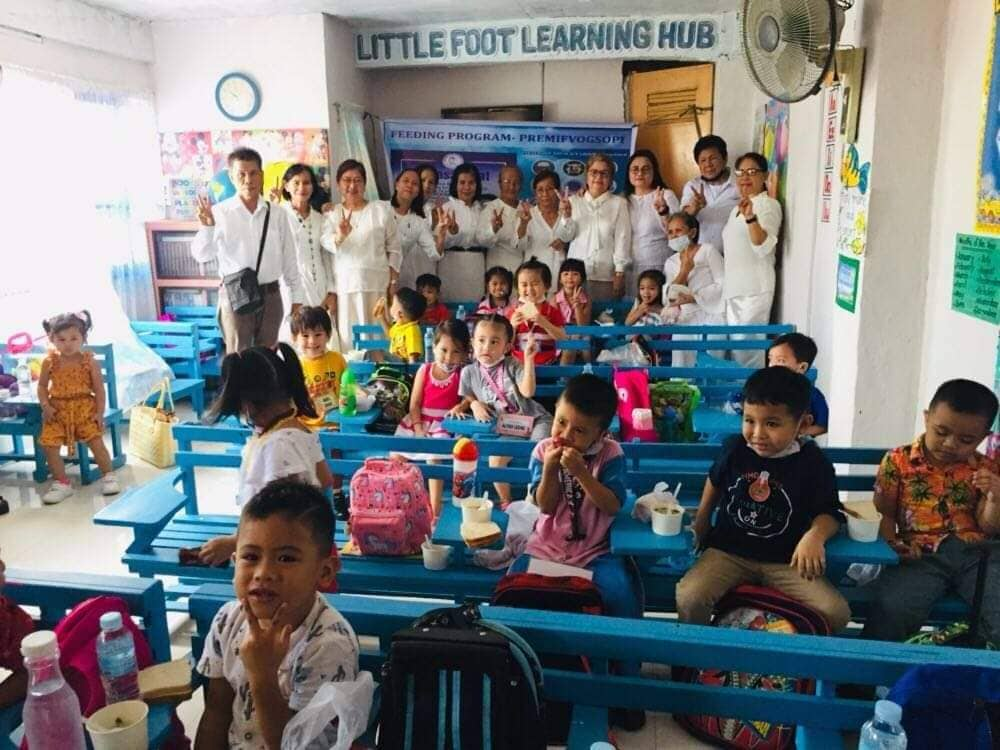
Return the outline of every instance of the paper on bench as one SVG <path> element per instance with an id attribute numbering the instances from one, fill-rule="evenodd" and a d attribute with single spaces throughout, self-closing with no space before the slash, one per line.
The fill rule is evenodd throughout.
<path id="1" fill-rule="evenodd" d="M 563 577 L 572 576 L 584 578 L 589 581 L 593 579 L 593 572 L 587 569 L 540 559 L 532 558 L 526 572 L 551 577 Z"/>

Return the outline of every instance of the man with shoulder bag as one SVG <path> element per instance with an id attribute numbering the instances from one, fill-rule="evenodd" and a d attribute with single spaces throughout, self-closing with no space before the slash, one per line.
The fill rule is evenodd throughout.
<path id="1" fill-rule="evenodd" d="M 279 284 L 280 277 L 288 288 L 293 314 L 302 304 L 302 290 L 293 236 L 278 208 L 262 198 L 263 170 L 260 154 L 249 148 L 238 148 L 228 156 L 229 176 L 238 194 L 213 206 L 206 196 L 199 196 L 197 210 L 201 226 L 192 243 L 192 255 L 197 262 L 205 263 L 217 258 L 222 281 L 219 292 L 219 320 L 228 353 L 239 352 L 254 346 L 275 347 L 284 313 Z"/>

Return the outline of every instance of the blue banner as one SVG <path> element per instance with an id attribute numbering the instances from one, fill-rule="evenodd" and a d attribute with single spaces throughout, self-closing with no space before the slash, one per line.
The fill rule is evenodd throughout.
<path id="1" fill-rule="evenodd" d="M 595 151 L 607 154 L 617 167 L 612 191 L 619 191 L 627 178 L 625 167 L 635 143 L 635 126 L 631 124 L 600 124 L 388 119 L 383 121 L 383 143 L 393 182 L 402 170 L 429 163 L 436 167 L 440 175 L 437 197 L 447 197 L 452 171 L 464 163 L 471 162 L 477 166 L 482 177 L 484 194 L 499 195 L 499 170 L 507 165 L 520 167 L 523 177 L 521 197 L 526 199 L 532 196 L 531 179 L 540 171 L 551 169 L 559 175 L 562 184 L 573 193 L 585 184 L 585 162 Z"/>

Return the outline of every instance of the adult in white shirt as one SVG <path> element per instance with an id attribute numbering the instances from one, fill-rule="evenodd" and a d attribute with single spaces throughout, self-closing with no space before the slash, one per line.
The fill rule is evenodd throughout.
<path id="1" fill-rule="evenodd" d="M 477 167 L 471 163 L 464 163 L 456 168 L 452 174 L 449 191 L 451 197 L 443 206 L 447 224 L 447 232 L 444 243 L 445 255 L 439 265 L 439 275 L 442 281 L 442 300 L 447 301 L 463 301 L 475 299 L 482 287 L 485 269 L 485 248 L 478 244 L 476 238 L 481 210 L 482 181 Z"/>
<path id="2" fill-rule="evenodd" d="M 192 242 L 191 251 L 195 260 L 204 264 L 217 259 L 221 277 L 256 268 L 261 257 L 257 277 L 264 303 L 259 311 L 241 314 L 233 310 L 224 285 L 219 292 L 219 317 L 227 352 L 241 352 L 253 346 L 274 347 L 284 314 L 279 284 L 279 277 L 287 284 L 292 314 L 302 305 L 303 295 L 294 239 L 289 223 L 281 210 L 261 198 L 263 176 L 261 156 L 252 149 L 240 148 L 228 156 L 229 176 L 237 191 L 236 195 L 212 206 L 206 196 L 199 196 L 197 214 L 201 226 Z M 261 253 L 261 242 L 266 224 L 267 232 Z"/>
<path id="3" fill-rule="evenodd" d="M 526 205 L 522 207 L 519 198 L 522 185 L 522 173 L 518 167 L 509 165 L 502 168 L 499 175 L 500 196 L 484 205 L 480 215 L 476 237 L 477 243 L 487 248 L 485 264 L 487 268 L 499 266 L 515 272 L 525 258 L 522 244 L 527 231 L 518 219 L 519 207 L 525 215 L 530 208 Z"/>
<path id="4" fill-rule="evenodd" d="M 725 255 L 725 250 L 722 232 L 732 210 L 739 201 L 739 194 L 727 165 L 728 155 L 726 142 L 720 136 L 708 135 L 697 140 L 694 149 L 694 157 L 701 175 L 688 181 L 683 188 L 681 199 L 682 210 L 698 218 L 700 225 L 700 237 L 703 242 L 711 244 Z"/>
<path id="5" fill-rule="evenodd" d="M 357 160 L 349 159 L 341 163 L 336 174 L 341 201 L 328 213 L 321 243 L 335 258 L 338 306 L 337 316 L 338 330 L 343 346 L 351 346 L 353 326 L 376 323 L 372 311 L 376 302 L 396 284 L 401 261 L 401 254 L 396 221 L 389 206 L 381 201 L 367 202 L 364 196 L 367 177 L 365 167 Z"/>
<path id="6" fill-rule="evenodd" d="M 572 215 L 576 223 L 576 231 L 567 256 L 584 261 L 587 274 L 589 296 L 594 300 L 620 299 L 625 293 L 625 273 L 631 262 L 631 224 L 626 199 L 611 192 L 616 166 L 606 154 L 596 153 L 589 157 L 586 168 L 587 184 L 583 195 L 571 196 Z"/>
<path id="7" fill-rule="evenodd" d="M 775 287 L 775 252 L 782 221 L 782 210 L 779 202 L 768 195 L 766 189 L 768 162 L 762 155 L 750 152 L 737 159 L 735 173 L 741 198 L 737 207 L 733 209 L 722 233 L 726 247 L 723 295 L 725 300 L 727 325 L 768 324 Z M 763 367 L 764 350 L 733 350 L 732 358 L 747 367 Z M 745 335 L 732 335 L 733 340 L 753 338 Z"/>
<path id="8" fill-rule="evenodd" d="M 524 249 L 524 259 L 534 257 L 549 267 L 557 292 L 562 262 L 566 259 L 566 251 L 576 231 L 576 224 L 572 217 L 572 206 L 568 196 L 560 193 L 561 185 L 559 176 L 552 170 L 543 170 L 533 177 L 532 184 L 536 205 L 529 208 L 523 206 L 519 213 L 519 224 L 524 224 L 525 232 L 521 245 Z"/>
<path id="9" fill-rule="evenodd" d="M 656 156 L 651 150 L 639 149 L 631 156 L 627 165 L 627 181 L 622 191 L 629 203 L 632 232 L 632 265 L 629 271 L 627 287 L 632 293 L 636 292 L 638 276 L 645 270 L 661 270 L 670 252 L 667 240 L 666 227 L 667 217 L 679 209 L 680 204 L 675 193 L 666 186 L 662 178 Z"/>
<path id="10" fill-rule="evenodd" d="M 402 258 L 399 276 L 399 285 L 416 289 L 416 278 L 426 273 L 437 274 L 437 264 L 443 254 L 443 237 L 434 238 L 431 231 L 431 213 L 434 209 L 425 202 L 419 172 L 412 167 L 401 171 L 395 181 L 395 188 L 389 203 L 393 210 L 392 214 L 397 222 Z"/>
<path id="11" fill-rule="evenodd" d="M 726 321 L 723 295 L 724 261 L 722 256 L 712 244 L 699 242 L 699 224 L 697 218 L 680 210 L 670 216 L 667 225 L 669 244 L 673 254 L 666 259 L 663 270 L 666 280 L 661 318 L 665 324 L 696 325 L 724 325 Z M 673 350 L 672 365 L 676 367 L 693 367 L 696 363 L 697 352 L 689 350 Z M 701 338 L 700 336 L 674 335 L 675 340 Z"/>

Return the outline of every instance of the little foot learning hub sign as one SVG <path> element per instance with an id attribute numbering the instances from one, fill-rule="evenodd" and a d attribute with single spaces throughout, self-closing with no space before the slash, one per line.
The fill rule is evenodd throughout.
<path id="1" fill-rule="evenodd" d="M 736 14 L 724 14 L 612 18 L 582 18 L 538 19 L 365 30 L 355 34 L 356 66 L 365 68 L 413 66 L 610 58 L 714 59 L 735 51 Z"/>

